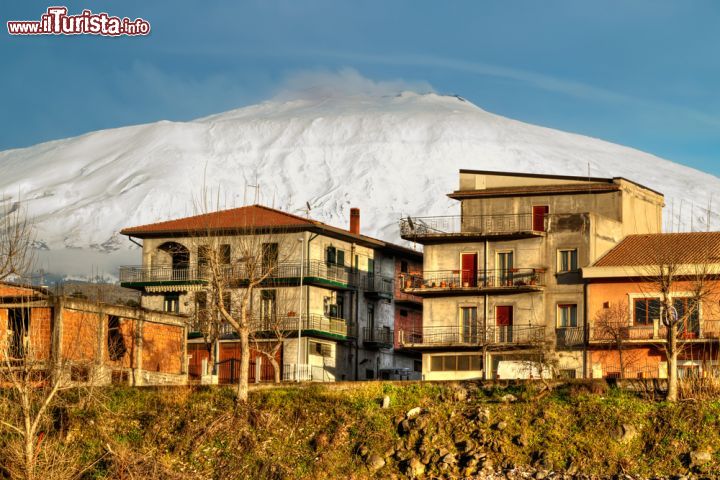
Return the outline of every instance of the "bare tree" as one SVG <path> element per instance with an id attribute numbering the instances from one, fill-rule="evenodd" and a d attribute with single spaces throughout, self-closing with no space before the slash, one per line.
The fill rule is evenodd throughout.
<path id="1" fill-rule="evenodd" d="M 199 210 L 204 213 L 197 217 L 197 227 L 189 234 L 198 252 L 197 271 L 204 281 L 203 288 L 208 303 L 218 314 L 205 315 L 206 331 L 210 332 L 207 341 L 217 340 L 212 337 L 226 325 L 239 337 L 240 363 L 237 390 L 237 400 L 244 403 L 248 397 L 249 370 L 253 332 L 256 327 L 254 320 L 253 298 L 256 291 L 276 276 L 281 268 L 288 270 L 279 273 L 284 277 L 299 276 L 300 264 L 287 265 L 287 259 L 297 252 L 298 242 L 288 238 L 282 228 L 266 225 L 265 219 L 255 215 L 260 211 L 249 207 L 236 210 L 237 216 L 232 222 L 232 228 L 222 227 L 218 213 L 210 211 L 208 200 L 202 200 Z M 279 376 L 279 367 L 271 350 L 266 356 L 276 369 L 276 380 Z M 281 329 L 273 328 L 280 339 Z"/>
<path id="2" fill-rule="evenodd" d="M 610 305 L 597 313 L 594 323 L 593 335 L 595 339 L 611 342 L 618 354 L 620 377 L 624 379 L 626 375 L 625 348 L 625 340 L 627 340 L 630 322 L 628 306 L 626 302 L 613 302 Z"/>
<path id="3" fill-rule="evenodd" d="M 20 202 L 11 202 L 6 198 L 0 198 L 0 281 L 11 279 L 22 279 L 31 272 L 34 261 L 32 246 L 35 240 L 33 226 L 27 218 L 27 212 Z"/>

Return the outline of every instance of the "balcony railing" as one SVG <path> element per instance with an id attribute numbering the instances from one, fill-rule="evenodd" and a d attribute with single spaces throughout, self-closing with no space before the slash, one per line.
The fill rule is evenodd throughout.
<path id="1" fill-rule="evenodd" d="M 451 270 L 429 271 L 425 272 L 421 275 L 401 275 L 400 279 L 402 292 L 420 294 L 425 290 L 457 290 L 480 289 L 510 289 L 527 288 L 531 289 L 545 286 L 545 270 L 537 268 L 514 268 L 505 270 L 472 271 L 468 270 Z"/>
<path id="2" fill-rule="evenodd" d="M 392 296 L 394 288 L 394 282 L 393 278 L 374 273 L 362 272 L 358 272 L 359 279 L 358 286 L 364 290 L 365 292 Z"/>
<path id="3" fill-rule="evenodd" d="M 467 346 L 527 344 L 539 344 L 545 340 L 545 326 L 530 326 L 510 325 L 508 326 L 489 326 L 484 329 L 480 326 L 461 327 L 457 326 L 438 326 L 424 327 L 421 331 L 405 330 L 398 330 L 398 344 L 408 346 Z"/>
<path id="4" fill-rule="evenodd" d="M 667 328 L 658 319 L 651 324 L 643 324 L 629 325 L 625 323 L 615 323 L 595 324 L 590 329 L 590 342 L 596 342 L 614 343 L 625 342 L 665 341 L 667 337 Z M 720 320 L 711 319 L 707 320 L 692 321 L 685 325 L 679 325 L 677 337 L 680 341 L 707 340 L 720 339 Z"/>
<path id="5" fill-rule="evenodd" d="M 556 329 L 556 345 L 560 348 L 568 348 L 581 346 L 585 343 L 584 333 L 585 331 L 583 327 L 561 327 Z"/>
<path id="6" fill-rule="evenodd" d="M 535 217 L 531 214 L 502 214 L 500 215 L 456 216 L 410 217 L 401 219 L 400 224 L 401 236 L 406 239 L 414 239 L 426 237 L 442 237 L 450 235 L 484 236 L 503 235 L 522 233 L 540 233 L 545 231 L 545 216 Z"/>
<path id="7" fill-rule="evenodd" d="M 392 329 L 385 327 L 374 328 L 368 327 L 363 327 L 363 342 L 366 344 L 371 344 L 377 346 L 391 347 L 394 342 L 394 333 Z"/>
<path id="8" fill-rule="evenodd" d="M 310 330 L 329 333 L 335 335 L 344 336 L 348 336 L 348 324 L 346 320 L 338 318 L 325 316 L 317 314 L 311 314 L 308 316 L 303 316 L 301 324 L 298 316 L 279 316 L 263 318 L 259 317 L 253 317 L 250 322 L 250 330 L 253 332 L 280 332 L 284 333 L 288 332 L 297 331 L 299 326 L 303 332 Z M 232 335 L 236 333 L 232 326 L 226 323 L 222 323 L 219 331 L 220 335 Z"/>
<path id="9" fill-rule="evenodd" d="M 207 266 L 198 265 L 179 266 L 162 265 L 153 267 L 137 266 L 124 266 L 120 268 L 120 284 L 169 283 L 204 283 L 211 279 L 211 273 Z M 253 264 L 226 265 L 222 269 L 222 273 L 225 279 L 239 281 L 251 279 L 257 279 L 267 275 L 266 280 L 271 281 L 281 279 L 297 279 L 301 276 L 301 262 L 283 262 L 272 266 Z M 303 278 L 313 278 L 345 285 L 355 285 L 357 274 L 351 267 L 329 263 L 319 260 L 309 260 L 302 270 Z"/>

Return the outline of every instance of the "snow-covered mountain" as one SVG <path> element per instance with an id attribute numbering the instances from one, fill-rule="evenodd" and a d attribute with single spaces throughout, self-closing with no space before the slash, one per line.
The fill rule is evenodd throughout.
<path id="1" fill-rule="evenodd" d="M 688 230 L 692 211 L 696 228 L 703 226 L 712 192 L 720 189 L 720 178 L 642 152 L 592 138 L 523 123 L 489 113 L 458 97 L 406 92 L 395 96 L 350 95 L 288 100 L 274 100 L 188 122 L 162 122 L 93 132 L 78 137 L 0 152 L 0 192 L 9 202 L 25 201 L 37 227 L 39 244 L 44 251 L 41 266 L 47 270 L 85 276 L 96 270 L 112 274 L 120 263 L 138 263 L 141 257 L 135 246 L 117 233 L 120 228 L 194 214 L 204 186 L 213 191 L 211 202 L 229 208 L 256 202 L 294 212 L 301 212 L 307 201 L 312 207 L 311 216 L 334 225 L 346 226 L 351 205 L 362 208 L 362 232 L 399 243 L 397 220 L 407 214 L 438 215 L 459 213 L 457 203 L 444 195 L 457 187 L 460 168 L 579 175 L 600 176 L 623 176 L 665 193 L 668 210 L 672 205 Z M 718 227 L 720 220 L 715 215 L 711 225 Z"/>

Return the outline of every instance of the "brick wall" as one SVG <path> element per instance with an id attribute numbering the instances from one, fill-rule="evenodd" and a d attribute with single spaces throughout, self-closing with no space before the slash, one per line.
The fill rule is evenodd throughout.
<path id="1" fill-rule="evenodd" d="M 114 368 L 136 368 L 136 359 L 135 330 L 136 320 L 132 319 L 119 317 L 119 328 L 118 335 L 113 342 L 108 341 L 110 337 L 109 324 L 109 315 L 104 315 L 104 320 L 105 324 L 103 344 L 104 360 L 108 365 Z"/>
<path id="2" fill-rule="evenodd" d="M 178 326 L 145 322 L 143 326 L 142 339 L 142 369 L 148 371 L 170 373 L 181 373 L 182 369 L 181 358 L 184 341 L 182 328 Z"/>
<path id="3" fill-rule="evenodd" d="M 50 354 L 52 333 L 52 318 L 53 312 L 51 308 L 47 307 L 37 307 L 31 309 L 29 325 L 29 333 L 31 353 L 34 359 L 43 360 L 48 359 Z"/>
<path id="4" fill-rule="evenodd" d="M 5 344 L 8 327 L 8 310 L 0 307 L 0 348 L 4 348 Z"/>
<path id="5" fill-rule="evenodd" d="M 99 318 L 97 313 L 77 310 L 73 310 L 65 308 L 62 313 L 63 319 L 62 350 L 62 355 L 64 359 L 79 361 L 87 361 L 96 359 L 97 355 L 99 328 Z"/>

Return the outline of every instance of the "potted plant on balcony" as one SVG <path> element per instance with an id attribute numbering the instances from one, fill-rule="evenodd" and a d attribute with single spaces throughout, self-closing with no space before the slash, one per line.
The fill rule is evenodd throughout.
<path id="1" fill-rule="evenodd" d="M 440 287 L 443 288 L 447 288 L 447 282 L 444 280 L 440 282 Z"/>

